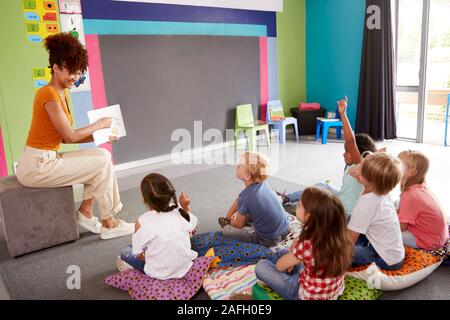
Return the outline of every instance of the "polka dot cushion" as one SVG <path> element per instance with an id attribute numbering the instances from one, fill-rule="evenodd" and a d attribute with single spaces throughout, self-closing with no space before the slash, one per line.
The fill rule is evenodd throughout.
<path id="1" fill-rule="evenodd" d="M 382 291 L 374 288 L 370 288 L 365 281 L 349 276 L 345 276 L 345 288 L 344 293 L 337 300 L 376 300 L 382 295 Z"/>
<path id="2" fill-rule="evenodd" d="M 376 300 L 382 295 L 382 291 L 374 288 L 369 288 L 366 282 L 346 275 L 345 280 L 345 288 L 344 293 L 337 300 Z M 278 293 L 274 291 L 261 281 L 257 281 L 257 283 L 253 287 L 253 296 L 254 300 L 284 300 Z"/>
<path id="3" fill-rule="evenodd" d="M 415 284 L 422 280 L 432 273 L 437 268 L 438 268 L 442 261 L 440 258 L 428 253 L 413 248 L 405 247 L 405 259 L 403 265 L 399 270 L 394 271 L 380 270 L 374 263 L 369 265 L 355 267 L 350 269 L 346 274 L 365 281 L 370 285 L 375 288 L 388 291 L 393 290 L 398 290 L 406 288 Z"/>
<path id="4" fill-rule="evenodd" d="M 105 283 L 111 286 L 128 292 L 132 299 L 137 300 L 189 300 L 196 294 L 201 287 L 211 263 L 216 257 L 198 257 L 194 262 L 193 266 L 183 278 L 162 280 L 152 278 L 135 269 L 127 270 L 105 278 Z"/>
<path id="5" fill-rule="evenodd" d="M 201 234 L 195 236 L 191 239 L 192 249 L 198 252 L 199 255 L 204 255 L 212 247 L 216 256 L 220 258 L 221 261 L 217 263 L 217 267 L 232 267 L 251 264 L 256 264 L 261 259 L 267 259 L 271 260 L 274 259 L 274 252 L 268 248 L 262 245 L 227 238 L 222 236 L 222 232 L 211 232 L 207 233 Z"/>

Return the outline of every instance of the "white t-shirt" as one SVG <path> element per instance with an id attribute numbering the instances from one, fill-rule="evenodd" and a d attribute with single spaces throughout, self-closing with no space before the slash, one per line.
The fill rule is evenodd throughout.
<path id="1" fill-rule="evenodd" d="M 188 272 L 192 265 L 194 259 L 198 256 L 197 252 L 191 250 L 191 245 L 189 232 L 193 231 L 197 225 L 198 219 L 194 216 L 190 214 L 190 222 L 184 219 L 177 209 L 170 212 L 164 212 L 148 211 L 139 218 L 140 229 L 132 235 L 132 246 L 133 254 L 140 254 L 145 248 L 145 265 L 144 270 L 147 275 L 151 277 L 163 280 L 177 278 L 181 278 Z"/>
<path id="2" fill-rule="evenodd" d="M 400 225 L 396 210 L 392 202 L 388 196 L 381 196 L 374 193 L 369 193 L 361 196 L 352 213 L 348 226 L 349 230 L 365 235 L 379 256 L 389 265 L 393 265 L 401 262 L 404 258 L 405 254 L 400 227 Z"/>

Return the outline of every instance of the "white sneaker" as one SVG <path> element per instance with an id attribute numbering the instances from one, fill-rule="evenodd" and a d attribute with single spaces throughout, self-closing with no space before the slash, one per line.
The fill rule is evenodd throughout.
<path id="1" fill-rule="evenodd" d="M 100 238 L 105 240 L 109 239 L 116 238 L 132 234 L 135 230 L 135 224 L 133 223 L 128 223 L 122 220 L 118 219 L 117 220 L 119 224 L 114 228 L 109 229 L 107 228 L 102 227 L 101 229 L 101 233 Z"/>
<path id="2" fill-rule="evenodd" d="M 97 217 L 93 217 L 89 219 L 84 216 L 79 210 L 77 213 L 77 219 L 78 225 L 88 230 L 93 233 L 99 234 L 101 231 L 102 226 Z"/>
<path id="3" fill-rule="evenodd" d="M 116 260 L 116 265 L 119 272 L 122 272 L 127 270 L 134 269 L 133 267 L 123 260 L 122 260 L 120 256 L 118 256 Z"/>

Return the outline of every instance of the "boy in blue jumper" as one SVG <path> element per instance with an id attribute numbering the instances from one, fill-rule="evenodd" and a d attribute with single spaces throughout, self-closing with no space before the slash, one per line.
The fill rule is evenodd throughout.
<path id="1" fill-rule="evenodd" d="M 219 218 L 219 222 L 222 227 L 223 235 L 229 238 L 262 244 L 269 247 L 273 246 L 280 242 L 289 232 L 288 216 L 277 196 L 266 181 L 269 176 L 269 164 L 266 158 L 262 154 L 255 152 L 245 152 L 236 168 L 236 177 L 244 182 L 246 188 L 240 193 L 238 198 L 233 203 L 227 213 L 226 218 Z"/>

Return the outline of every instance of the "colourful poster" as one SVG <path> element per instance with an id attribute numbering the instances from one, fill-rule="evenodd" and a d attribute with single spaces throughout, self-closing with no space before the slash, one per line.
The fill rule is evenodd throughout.
<path id="1" fill-rule="evenodd" d="M 62 32 L 69 32 L 75 37 L 84 45 L 85 45 L 85 39 L 82 16 L 79 14 L 61 14 L 60 16 L 61 28 Z"/>
<path id="2" fill-rule="evenodd" d="M 42 68 L 33 68 L 32 71 L 32 77 L 34 85 L 35 91 L 36 91 L 40 88 L 46 85 L 50 82 L 51 78 L 51 72 L 50 68 L 46 67 Z"/>
<path id="3" fill-rule="evenodd" d="M 59 21 L 57 11 L 57 5 L 55 0 L 22 0 L 22 4 L 24 15 L 27 37 L 30 42 L 42 42 L 48 36 L 60 32 Z"/>
<path id="4" fill-rule="evenodd" d="M 81 14 L 81 7 L 80 0 L 59 0 L 59 7 L 60 13 L 71 14 Z"/>

